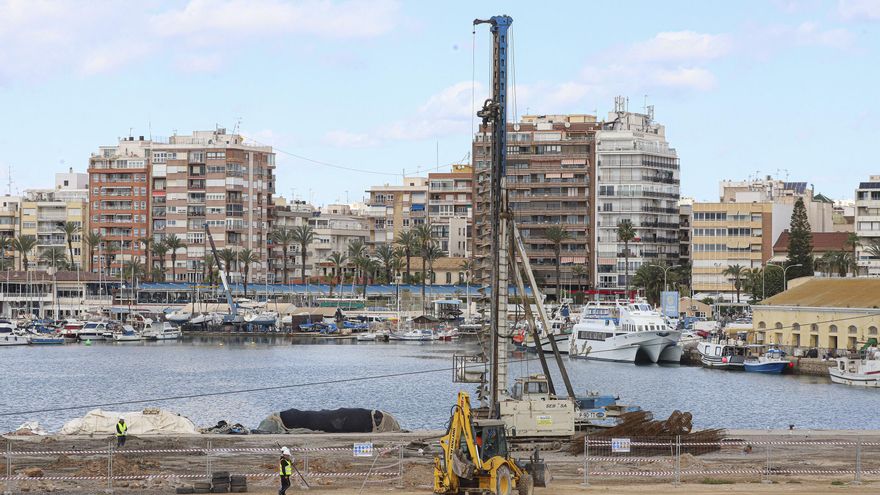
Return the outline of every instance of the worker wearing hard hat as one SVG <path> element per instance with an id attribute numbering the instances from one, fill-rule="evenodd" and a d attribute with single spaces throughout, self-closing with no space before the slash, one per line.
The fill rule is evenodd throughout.
<path id="1" fill-rule="evenodd" d="M 286 447 L 282 447 L 281 450 L 280 464 L 279 475 L 280 473 L 281 486 L 279 490 L 279 495 L 284 495 L 291 484 L 290 481 L 290 477 L 292 474 L 292 465 L 293 459 L 290 450 Z"/>
<path id="2" fill-rule="evenodd" d="M 123 417 L 120 417 L 116 426 L 117 448 L 124 447 L 126 440 L 126 436 L 128 427 Z"/>

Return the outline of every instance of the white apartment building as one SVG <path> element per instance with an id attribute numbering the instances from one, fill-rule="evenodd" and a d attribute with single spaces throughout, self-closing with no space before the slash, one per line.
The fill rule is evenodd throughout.
<path id="1" fill-rule="evenodd" d="M 618 291 L 625 287 L 625 270 L 624 243 L 618 241 L 617 231 L 619 223 L 625 219 L 631 221 L 636 233 L 635 239 L 629 243 L 629 280 L 642 264 L 678 265 L 680 249 L 679 228 L 680 168 L 676 150 L 670 147 L 665 137 L 665 127 L 653 121 L 653 107 L 648 107 L 648 114 L 627 112 L 624 98 L 618 97 L 615 101 L 615 111 L 609 113 L 608 120 L 597 134 L 597 150 L 596 247 L 597 251 L 594 278 L 598 289 Z"/>
<path id="2" fill-rule="evenodd" d="M 862 245 L 857 250 L 857 261 L 860 268 L 860 273 L 875 276 L 880 275 L 880 259 L 869 254 L 866 248 L 873 242 L 880 242 L 880 175 L 871 175 L 868 182 L 861 182 L 855 192 L 855 232 L 861 240 Z"/>

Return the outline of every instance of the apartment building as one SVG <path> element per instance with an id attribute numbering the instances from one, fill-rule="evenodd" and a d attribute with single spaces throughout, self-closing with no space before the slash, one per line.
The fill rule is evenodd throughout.
<path id="1" fill-rule="evenodd" d="M 437 241 L 441 249 L 450 257 L 461 257 L 466 258 L 470 256 L 470 239 L 473 216 L 473 167 L 469 165 L 453 165 L 450 173 L 428 173 L 428 216 L 433 236 Z"/>
<path id="2" fill-rule="evenodd" d="M 402 185 L 394 185 L 386 184 L 379 186 L 373 186 L 367 191 L 368 195 L 367 204 L 363 214 L 370 220 L 370 240 L 375 244 L 392 243 L 399 233 L 412 227 L 427 222 L 428 186 L 428 179 L 421 177 L 404 177 Z"/>
<path id="3" fill-rule="evenodd" d="M 284 197 L 274 197 L 273 206 L 270 216 L 272 222 L 271 231 L 278 229 L 292 229 L 304 225 L 308 225 L 309 221 L 317 212 L 313 206 L 302 200 L 287 201 Z M 269 250 L 270 265 L 269 282 L 287 283 L 283 278 L 283 248 L 272 241 L 270 236 Z M 299 247 L 295 242 L 288 246 L 287 261 L 288 275 L 291 282 L 297 279 L 299 271 L 293 269 L 299 266 Z"/>
<path id="4" fill-rule="evenodd" d="M 227 133 L 222 127 L 212 131 L 196 131 L 189 135 L 172 135 L 166 142 L 156 141 L 151 142 L 151 161 L 152 233 L 155 241 L 173 234 L 183 241 L 185 248 L 178 252 L 174 269 L 176 281 L 201 281 L 206 252 L 205 225 L 210 228 L 217 249 L 230 248 L 236 251 L 248 249 L 255 253 L 259 261 L 250 265 L 250 282 L 266 282 L 269 271 L 267 238 L 270 230 L 270 214 L 275 184 L 274 174 L 275 156 L 271 147 L 245 144 L 241 135 Z"/>
<path id="5" fill-rule="evenodd" d="M 780 180 L 768 175 L 763 178 L 754 178 L 742 181 L 726 180 L 721 181 L 719 185 L 719 195 L 721 202 L 735 202 L 739 203 L 758 202 L 766 202 L 776 204 L 779 215 L 778 221 L 788 222 L 795 203 L 799 198 L 803 200 L 812 232 L 831 232 L 836 229 L 833 219 L 834 206 L 832 201 L 817 193 L 805 182 L 793 182 Z"/>
<path id="6" fill-rule="evenodd" d="M 653 108 L 648 106 L 646 114 L 627 112 L 625 99 L 619 96 L 615 101 L 615 111 L 611 112 L 597 135 L 597 163 L 596 238 L 597 254 L 594 275 L 599 291 L 619 292 L 626 287 L 626 260 L 624 243 L 618 240 L 618 225 L 624 220 L 630 220 L 635 231 L 635 238 L 629 242 L 629 270 L 630 278 L 642 264 L 678 265 L 680 256 L 680 223 L 678 202 L 680 197 L 680 166 L 676 151 L 666 140 L 664 126 L 654 121 Z"/>
<path id="7" fill-rule="evenodd" d="M 142 245 L 137 239 L 149 236 L 150 197 L 149 193 L 150 157 L 150 142 L 140 136 L 137 140 L 133 137 L 120 138 L 116 146 L 101 146 L 89 159 L 89 230 L 102 236 L 102 242 L 93 252 L 91 265 L 94 272 L 109 266 L 109 273 L 118 275 L 125 261 L 144 258 L 145 253 Z"/>
<path id="8" fill-rule="evenodd" d="M 857 261 L 861 274 L 872 276 L 880 275 L 880 258 L 871 255 L 866 248 L 875 242 L 880 242 L 880 175 L 870 175 L 868 182 L 861 182 L 855 192 L 854 218 L 855 232 L 861 240 L 861 245 L 857 250 Z"/>
<path id="9" fill-rule="evenodd" d="M 333 252 L 338 252 L 347 255 L 349 244 L 357 239 L 367 244 L 371 239 L 371 224 L 370 219 L 354 213 L 349 205 L 335 205 L 324 206 L 318 213 L 309 218 L 308 222 L 315 232 L 315 239 L 307 249 L 306 277 L 329 277 L 332 272 L 331 265 L 328 260 Z M 298 263 L 302 261 L 297 255 Z"/>
<path id="10" fill-rule="evenodd" d="M 730 294 L 735 293 L 734 279 L 723 273 L 729 266 L 738 265 L 748 269 L 760 267 L 772 257 L 774 204 L 768 203 L 694 202 L 692 206 L 693 211 L 690 222 L 692 277 L 693 291 L 698 294 L 717 297 L 723 294 L 730 300 Z"/>
<path id="11" fill-rule="evenodd" d="M 679 202 L 679 259 L 678 264 L 683 267 L 689 266 L 691 262 L 691 221 L 694 201 L 693 198 L 682 198 Z"/>
<path id="12" fill-rule="evenodd" d="M 18 235 L 31 235 L 37 240 L 35 251 L 29 255 L 29 260 L 36 268 L 43 269 L 51 267 L 53 263 L 53 257 L 47 255 L 48 250 L 62 251 L 65 260 L 72 262 L 78 268 L 88 268 L 88 247 L 83 240 L 83 233 L 88 232 L 89 204 L 88 173 L 74 173 L 71 168 L 68 173 L 56 173 L 54 189 L 26 190 L 20 204 L 20 227 Z M 71 236 L 70 243 L 61 227 L 68 222 L 75 224 L 80 230 Z"/>
<path id="13" fill-rule="evenodd" d="M 13 238 L 17 236 L 19 231 L 19 223 L 21 198 L 17 196 L 3 195 L 0 199 L 0 237 Z"/>
<path id="14" fill-rule="evenodd" d="M 265 281 L 268 271 L 268 249 L 266 245 L 274 190 L 275 155 L 270 147 L 248 145 L 239 134 L 227 134 L 224 128 L 211 131 L 196 131 L 189 135 L 176 135 L 166 138 L 123 137 L 116 146 L 103 146 L 90 160 L 91 210 L 91 230 L 104 235 L 103 251 L 119 252 L 111 262 L 111 273 L 119 269 L 121 263 L 134 257 L 164 270 L 168 281 L 201 281 L 206 251 L 205 225 L 209 226 L 218 249 L 229 247 L 237 251 L 250 248 L 261 260 L 250 267 L 251 281 Z M 165 260 L 166 266 L 158 267 L 159 261 L 145 252 L 139 239 L 151 236 L 156 243 L 172 234 L 185 244 L 176 254 L 176 266 L 171 267 L 170 253 Z"/>
<path id="15" fill-rule="evenodd" d="M 551 243 L 544 235 L 548 227 L 561 226 L 571 237 L 562 243 L 561 257 L 561 284 L 577 289 L 591 286 L 591 279 L 577 276 L 574 267 L 580 265 L 592 274 L 591 259 L 594 248 L 593 230 L 595 197 L 594 179 L 595 175 L 595 136 L 599 128 L 594 115 L 526 115 L 517 123 L 508 124 L 508 150 L 505 183 L 509 207 L 520 230 L 537 282 L 550 294 L 554 294 L 556 257 Z M 491 245 L 489 217 L 490 195 L 489 167 L 491 162 L 491 129 L 483 125 L 474 139 L 472 156 L 474 165 L 472 246 L 476 267 L 474 280 L 486 282 L 489 278 L 489 257 Z"/>

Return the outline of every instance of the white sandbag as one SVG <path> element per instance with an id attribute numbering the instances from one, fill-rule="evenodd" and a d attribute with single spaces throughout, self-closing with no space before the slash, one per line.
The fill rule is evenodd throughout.
<path id="1" fill-rule="evenodd" d="M 65 423 L 59 434 L 68 435 L 99 434 L 116 435 L 115 427 L 120 417 L 124 418 L 128 428 L 127 432 L 131 435 L 193 434 L 199 433 L 194 423 L 186 417 L 168 411 L 157 409 L 149 409 L 139 412 L 114 412 L 97 409 L 89 412 L 83 417 L 74 419 Z"/>

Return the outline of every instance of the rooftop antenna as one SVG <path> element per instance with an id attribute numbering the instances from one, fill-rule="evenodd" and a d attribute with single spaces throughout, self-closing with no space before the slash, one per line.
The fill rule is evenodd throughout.
<path id="1" fill-rule="evenodd" d="M 129 136 L 127 137 L 131 138 L 132 136 L 133 127 L 130 127 L 129 130 Z"/>
<path id="2" fill-rule="evenodd" d="M 13 184 L 12 173 L 13 168 L 12 165 L 8 165 L 7 190 L 7 195 L 11 196 L 12 194 L 12 188 Z"/>
<path id="3" fill-rule="evenodd" d="M 644 96 L 643 109 L 643 113 L 646 114 L 647 114 L 647 107 L 648 109 L 647 102 L 648 96 L 646 93 Z"/>
<path id="4" fill-rule="evenodd" d="M 242 119 L 243 118 L 239 117 L 236 122 L 234 126 L 232 134 L 234 135 L 238 133 L 240 129 L 240 126 Z"/>

